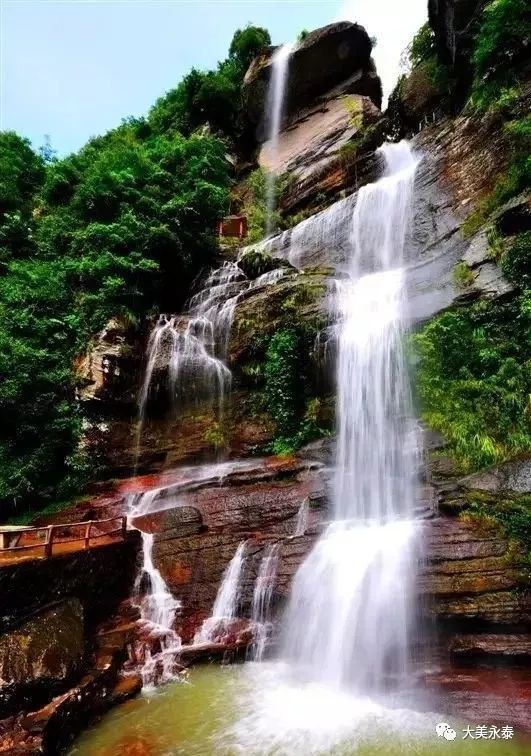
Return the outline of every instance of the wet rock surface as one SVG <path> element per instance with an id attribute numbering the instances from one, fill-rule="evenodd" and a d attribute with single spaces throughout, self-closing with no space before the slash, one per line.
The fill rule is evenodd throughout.
<path id="1" fill-rule="evenodd" d="M 427 564 L 420 579 L 420 589 L 432 599 L 430 611 L 441 621 L 465 621 L 471 626 L 478 623 L 497 625 L 525 625 L 531 621 L 531 603 L 524 589 L 522 574 L 524 564 L 514 557 L 507 539 L 495 534 L 481 533 L 476 523 L 468 523 L 450 518 L 441 518 L 430 523 L 426 533 Z"/>
<path id="2" fill-rule="evenodd" d="M 84 618 L 82 604 L 76 599 L 70 599 L 38 613 L 9 632 L 0 635 L 0 718 L 31 703 L 46 699 L 51 693 L 63 690 L 82 668 L 85 649 Z"/>
<path id="3" fill-rule="evenodd" d="M 294 461 L 289 465 L 276 471 L 276 476 L 268 480 L 259 480 L 266 474 L 264 470 L 246 472 L 239 480 L 227 481 L 226 485 L 207 486 L 184 494 L 186 505 L 201 512 L 203 531 L 187 536 L 175 528 L 165 529 L 163 521 L 155 537 L 153 553 L 155 562 L 168 585 L 182 601 L 187 612 L 209 612 L 214 602 L 223 572 L 242 540 L 246 542 L 246 564 L 241 593 L 241 606 L 250 606 L 258 567 L 268 545 L 276 541 L 280 543 L 278 578 L 275 590 L 278 599 L 287 596 L 293 571 L 298 565 L 297 557 L 302 559 L 313 539 L 310 535 L 292 539 L 300 505 L 308 496 L 322 490 L 324 485 L 319 470 Z M 317 513 L 314 509 L 312 515 L 313 521 Z"/>
<path id="4" fill-rule="evenodd" d="M 89 351 L 79 359 L 76 368 L 79 383 L 78 398 L 81 402 L 108 402 L 134 406 L 136 399 L 136 382 L 138 378 L 140 357 L 137 341 L 137 336 L 124 321 L 117 317 L 111 319 L 96 337 Z"/>
<path id="5" fill-rule="evenodd" d="M 119 674 L 119 660 L 117 656 L 101 653 L 96 655 L 93 664 L 74 687 L 55 697 L 41 708 L 27 711 L 0 721 L 0 753 L 14 754 L 57 754 L 62 752 L 80 732 L 114 705 L 124 701 L 138 693 L 141 687 L 141 680 L 133 675 L 126 677 Z"/>
<path id="6" fill-rule="evenodd" d="M 319 204 L 328 204 L 354 190 L 375 175 L 378 163 L 372 151 L 382 141 L 383 120 L 380 112 L 368 97 L 344 94 L 341 90 L 331 92 L 313 107 L 304 109 L 291 122 L 288 128 L 280 133 L 275 149 L 268 140 L 263 144 L 258 157 L 259 165 L 269 171 L 289 176 L 289 190 L 284 193 L 281 199 L 282 215 L 287 216 L 303 211 L 306 215 L 316 210 Z"/>
<path id="7" fill-rule="evenodd" d="M 455 304 L 482 296 L 493 298 L 502 297 L 513 290 L 492 259 L 486 234 L 481 230 L 469 238 L 465 238 L 462 231 L 462 223 L 479 201 L 491 188 L 505 164 L 508 148 L 506 138 L 498 122 L 486 117 L 479 126 L 468 119 L 462 118 L 426 127 L 413 142 L 420 159 L 415 180 L 414 217 L 406 247 L 408 251 L 405 274 L 410 306 L 410 316 L 413 321 L 422 321 Z M 329 265 L 340 275 L 350 252 L 353 212 L 358 197 L 355 193 L 260 245 L 267 253 L 287 260 L 300 269 Z M 461 260 L 470 265 L 473 277 L 472 285 L 462 288 L 456 284 L 454 269 Z"/>
<path id="8" fill-rule="evenodd" d="M 531 688 L 528 670 L 524 668 L 506 669 L 498 667 L 494 669 L 469 666 L 464 664 L 444 665 L 441 670 L 429 676 L 426 681 L 427 690 L 435 693 L 434 703 L 442 710 L 455 717 L 459 722 L 476 724 L 488 722 L 500 725 L 511 725 L 518 734 L 531 732 L 531 719 L 530 712 Z"/>
<path id="9" fill-rule="evenodd" d="M 83 608 L 78 599 L 71 599 L 48 609 L 25 622 L 16 629 L 0 636 L 0 679 L 7 683 L 18 683 L 29 682 L 39 679 L 66 679 L 80 663 L 84 650 Z"/>
<path id="10" fill-rule="evenodd" d="M 531 637 L 527 634 L 485 634 L 463 634 L 456 637 L 451 643 L 450 649 L 453 655 L 461 657 L 494 657 L 527 658 L 531 657 Z"/>
<path id="11" fill-rule="evenodd" d="M 48 604 L 74 598 L 82 604 L 85 621 L 90 628 L 114 610 L 117 604 L 128 595 L 135 575 L 138 544 L 138 534 L 130 533 L 126 541 L 45 560 L 35 560 L 3 566 L 0 570 L 0 593 L 5 609 L 1 616 L 0 631 L 8 631 L 19 622 Z M 91 511 L 91 504 L 86 502 L 86 511 Z M 92 511 L 93 516 L 97 517 L 97 511 Z"/>

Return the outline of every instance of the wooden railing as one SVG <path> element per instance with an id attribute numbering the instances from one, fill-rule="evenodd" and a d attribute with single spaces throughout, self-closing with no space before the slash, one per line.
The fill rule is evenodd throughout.
<path id="1" fill-rule="evenodd" d="M 127 528 L 127 516 L 117 516 L 112 518 L 101 520 L 92 520 L 83 522 L 36 527 L 14 528 L 0 528 L 0 535 L 2 539 L 2 548 L 0 548 L 0 560 L 25 554 L 30 555 L 31 550 L 41 552 L 35 555 L 44 558 L 50 558 L 55 554 L 87 549 L 108 542 L 125 539 Z M 79 544 L 76 549 L 72 544 Z"/>

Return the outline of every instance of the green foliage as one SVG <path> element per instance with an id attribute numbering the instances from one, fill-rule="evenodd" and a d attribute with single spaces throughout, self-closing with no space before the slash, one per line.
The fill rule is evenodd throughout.
<path id="1" fill-rule="evenodd" d="M 309 32 L 307 29 L 302 29 L 299 33 L 297 37 L 297 42 L 300 43 L 304 41 L 308 36 Z"/>
<path id="2" fill-rule="evenodd" d="M 282 261 L 274 258 L 268 253 L 259 249 L 249 249 L 238 261 L 239 266 L 250 279 L 254 279 L 268 272 L 282 267 Z"/>
<path id="3" fill-rule="evenodd" d="M 351 96 L 345 96 L 342 101 L 349 115 L 349 126 L 358 130 L 362 128 L 363 124 L 363 105 L 359 98 Z"/>
<path id="4" fill-rule="evenodd" d="M 227 440 L 225 431 L 221 423 L 214 421 L 204 433 L 204 440 L 217 452 L 227 448 Z"/>
<path id="5" fill-rule="evenodd" d="M 261 240 L 265 237 L 267 222 L 267 208 L 268 176 L 266 171 L 261 168 L 257 168 L 249 176 L 246 181 L 247 191 L 247 197 L 244 203 L 244 210 L 248 220 L 248 242 L 252 244 Z M 286 189 L 287 183 L 286 177 L 275 177 L 274 190 L 274 206 L 278 208 L 279 201 Z M 273 212 L 272 225 L 274 229 L 283 227 L 283 221 L 278 209 Z"/>
<path id="6" fill-rule="evenodd" d="M 216 250 L 215 222 L 228 206 L 228 176 L 223 144 L 210 137 L 174 135 L 172 139 L 150 134 L 142 139 L 142 122 L 130 122 L 87 144 L 80 152 L 61 161 L 52 161 L 45 167 L 22 140 L 0 137 L 15 147 L 0 165 L 0 183 L 23 210 L 30 229 L 25 242 L 31 242 L 31 257 L 23 256 L 24 248 L 10 244 L 0 285 L 0 452 L 0 501 L 13 501 L 68 494 L 87 477 L 90 463 L 79 443 L 83 418 L 75 400 L 74 360 L 111 316 L 119 316 L 133 322 L 153 307 L 178 307 L 187 295 L 191 281 Z"/>
<path id="7" fill-rule="evenodd" d="M 499 233 L 495 225 L 491 226 L 486 231 L 489 245 L 488 252 L 489 258 L 495 262 L 499 263 L 504 255 L 506 248 L 504 238 Z"/>
<path id="8" fill-rule="evenodd" d="M 514 86 L 521 73 L 522 65 L 528 57 L 531 40 L 531 13 L 528 0 L 493 0 L 483 10 L 480 27 L 476 40 L 473 54 L 474 78 L 472 93 L 472 101 L 477 110 L 486 110 L 499 100 L 501 94 Z"/>
<path id="9" fill-rule="evenodd" d="M 503 256 L 501 263 L 502 270 L 507 279 L 519 288 L 531 290 L 531 231 L 529 231 L 518 235 Z"/>
<path id="10" fill-rule="evenodd" d="M 12 132 L 0 132 L 0 266 L 4 265 L 12 258 L 26 257 L 33 252 L 33 214 L 35 193 L 40 187 L 44 178 L 45 165 L 43 161 L 31 148 L 29 141 Z"/>
<path id="11" fill-rule="evenodd" d="M 511 302 L 500 304 L 482 301 L 466 308 L 444 313 L 425 326 L 414 338 L 419 360 L 417 386 L 423 415 L 429 425 L 445 434 L 463 470 L 476 469 L 531 450 L 531 310 L 528 293 L 523 293 Z"/>
<path id="12" fill-rule="evenodd" d="M 298 428 L 304 400 L 303 393 L 297 389 L 300 375 L 302 371 L 302 356 L 300 346 L 300 335 L 294 330 L 279 331 L 272 337 L 266 354 L 265 377 L 265 391 L 267 398 L 267 406 L 276 424 L 278 436 L 289 437 L 294 435 Z"/>
<path id="13" fill-rule="evenodd" d="M 510 121 L 505 126 L 505 131 L 509 140 L 510 155 L 508 167 L 499 177 L 492 191 L 486 195 L 466 220 L 462 227 L 463 235 L 469 236 L 476 232 L 489 218 L 494 212 L 506 202 L 520 193 L 528 190 L 531 186 L 531 155 L 530 151 L 531 137 L 531 116 L 527 116 Z"/>
<path id="14" fill-rule="evenodd" d="M 264 372 L 265 377 L 264 400 L 264 408 L 271 414 L 276 426 L 276 436 L 271 448 L 275 454 L 289 454 L 313 438 L 319 437 L 325 432 L 319 425 L 320 400 L 309 396 L 309 381 L 306 367 L 308 348 L 306 335 L 300 329 L 287 329 L 276 332 L 272 337 L 267 350 Z"/>
<path id="15" fill-rule="evenodd" d="M 241 133 L 243 127 L 242 120 L 242 108 L 241 87 L 245 73 L 251 61 L 263 48 L 271 43 L 269 33 L 265 29 L 249 25 L 235 32 L 230 46 L 228 58 L 220 62 L 215 70 L 204 72 L 192 69 L 175 88 L 159 99 L 149 113 L 148 124 L 158 134 L 172 134 L 179 132 L 185 135 L 189 135 L 200 127 L 208 125 L 213 132 L 233 140 Z"/>
<path id="16" fill-rule="evenodd" d="M 453 278 L 454 282 L 458 287 L 462 288 L 466 288 L 471 285 L 472 285 L 474 281 L 474 277 L 473 273 L 469 267 L 464 261 L 459 261 L 455 266 L 453 270 Z"/>
<path id="17" fill-rule="evenodd" d="M 526 554 L 528 561 L 531 561 L 531 496 L 525 495 L 511 497 L 507 496 L 499 497 L 483 493 L 472 492 L 466 496 L 468 506 L 465 512 L 466 517 L 472 516 L 487 520 L 501 527 L 505 534 L 511 539 L 515 541 Z"/>
<path id="18" fill-rule="evenodd" d="M 244 75 L 252 60 L 259 54 L 261 50 L 272 44 L 269 32 L 265 29 L 261 27 L 256 27 L 249 24 L 243 29 L 238 29 L 234 35 L 229 50 L 229 57 L 237 61 L 240 68 Z"/>
<path id="19" fill-rule="evenodd" d="M 436 55 L 435 34 L 427 21 L 418 31 L 414 37 L 408 49 L 408 56 L 411 67 L 415 67 Z"/>

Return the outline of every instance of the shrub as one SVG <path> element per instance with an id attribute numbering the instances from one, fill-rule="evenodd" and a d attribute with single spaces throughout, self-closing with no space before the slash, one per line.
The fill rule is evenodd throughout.
<path id="1" fill-rule="evenodd" d="M 480 302 L 465 308 L 444 313 L 436 318 L 413 337 L 419 360 L 417 379 L 418 397 L 423 415 L 428 424 L 444 434 L 464 470 L 476 469 L 531 450 L 530 402 L 531 388 L 531 310 L 527 295 L 522 295 L 507 303 Z"/>
<path id="2" fill-rule="evenodd" d="M 531 289 L 531 231 L 529 231 L 518 235 L 502 257 L 501 265 L 504 275 L 516 286 L 522 289 Z"/>
<path id="3" fill-rule="evenodd" d="M 263 48 L 271 43 L 268 31 L 262 28 L 249 25 L 235 32 L 229 50 L 229 56 L 218 64 L 216 69 L 204 73 L 193 68 L 176 87 L 157 100 L 148 116 L 148 125 L 158 133 L 164 134 L 180 132 L 185 135 L 189 135 L 200 126 L 208 125 L 212 131 L 233 141 L 242 131 L 242 110 L 241 87 L 245 73 L 251 61 Z"/>
<path id="4" fill-rule="evenodd" d="M 453 270 L 453 275 L 454 283 L 460 288 L 466 288 L 474 283 L 474 275 L 471 269 L 464 261 L 459 261 L 455 266 Z"/>
<path id="5" fill-rule="evenodd" d="M 275 454 L 289 454 L 312 439 L 327 433 L 319 424 L 320 399 L 309 397 L 310 384 L 307 366 L 308 362 L 308 346 L 306 334 L 296 329 L 277 331 L 272 337 L 267 350 L 264 372 L 265 379 L 264 396 L 264 407 L 273 418 L 276 428 L 276 435 L 271 448 Z"/>
<path id="6" fill-rule="evenodd" d="M 427 21 L 418 31 L 414 37 L 408 49 L 408 56 L 410 64 L 413 67 L 425 62 L 436 54 L 435 35 Z"/>
<path id="7" fill-rule="evenodd" d="M 519 79 L 522 67 L 528 57 L 531 40 L 531 13 L 527 0 L 493 0 L 483 10 L 479 31 L 476 38 L 472 59 L 474 67 L 474 79 L 472 91 L 472 102 L 477 109 L 485 110 L 497 102 L 503 90 L 512 87 Z"/>

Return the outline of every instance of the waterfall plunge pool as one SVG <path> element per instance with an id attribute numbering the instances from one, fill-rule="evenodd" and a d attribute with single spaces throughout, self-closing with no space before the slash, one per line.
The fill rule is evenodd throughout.
<path id="1" fill-rule="evenodd" d="M 138 756 L 352 756 L 425 756 L 451 753 L 460 756 L 523 756 L 529 752 L 529 744 L 511 740 L 463 739 L 462 728 L 480 723 L 460 723 L 451 717 L 385 706 L 372 700 L 353 696 L 321 685 L 290 682 L 287 667 L 275 661 L 222 667 L 216 665 L 200 666 L 191 670 L 187 682 L 170 683 L 124 704 L 110 712 L 97 724 L 83 734 L 69 752 L 69 756 L 115 756 L 119 754 Z M 452 742 L 436 736 L 435 725 L 441 721 L 448 722 L 457 730 L 457 738 Z"/>

